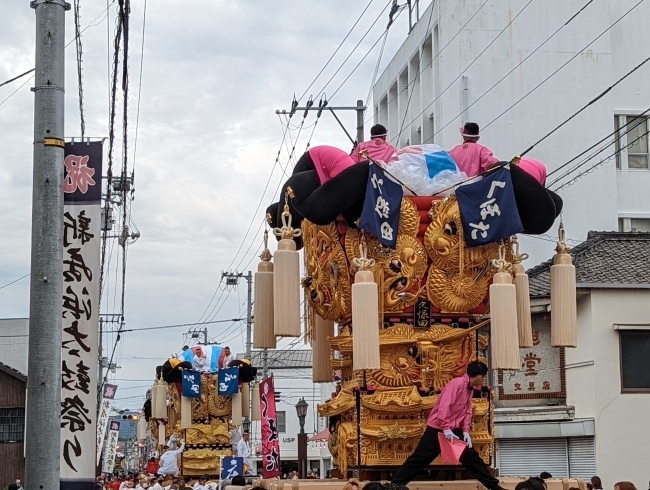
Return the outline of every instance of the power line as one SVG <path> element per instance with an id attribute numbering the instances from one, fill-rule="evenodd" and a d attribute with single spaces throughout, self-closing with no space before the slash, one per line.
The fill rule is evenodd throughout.
<path id="1" fill-rule="evenodd" d="M 453 41 L 457 37 L 482 9 L 490 0 L 485 0 L 466 22 L 439 51 L 432 59 L 429 63 L 422 68 L 425 69 L 431 66 L 435 61 Z M 415 83 L 415 78 L 413 81 L 409 82 L 405 88 L 401 90 L 391 99 L 387 102 L 387 106 L 392 102 L 397 99 L 402 92 L 410 87 L 410 85 Z M 375 115 L 368 117 L 364 122 L 364 124 L 368 123 Z"/>
<path id="2" fill-rule="evenodd" d="M 461 115 L 472 107 L 492 91 L 497 86 L 532 56 L 547 43 L 565 27 L 571 22 L 591 4 L 595 0 L 589 0 L 583 7 L 574 14 L 554 32 L 543 42 L 538 46 L 487 90 L 480 96 L 470 104 L 461 112 L 454 117 L 447 123 L 440 128 L 430 137 L 423 143 L 425 143 L 429 141 L 438 134 L 454 122 Z"/>
<path id="3" fill-rule="evenodd" d="M 143 15 L 142 40 L 141 52 L 140 67 L 138 90 L 137 108 L 136 117 L 136 122 L 134 140 L 134 149 L 132 169 L 134 170 L 136 158 L 138 136 L 139 122 L 142 84 L 143 64 L 144 52 L 145 34 L 146 18 L 147 0 L 144 0 Z"/>
<path id="4" fill-rule="evenodd" d="M 431 103 L 409 122 L 408 127 L 419 118 L 430 107 L 438 100 L 453 86 L 455 82 L 459 80 L 467 70 L 497 41 L 500 37 L 528 7 L 534 0 L 529 0 L 524 6 L 492 40 L 457 76 L 433 99 Z"/>
<path id="5" fill-rule="evenodd" d="M 379 15 L 371 25 L 363 36 L 354 47 L 350 53 L 335 72 L 325 84 L 318 94 L 322 94 L 326 89 L 329 84 L 335 77 L 340 71 L 350 58 L 356 51 L 357 48 L 370 32 L 375 25 L 383 15 L 390 2 L 382 9 Z M 371 51 L 379 40 L 372 46 Z M 340 87 L 334 93 L 331 97 L 333 97 Z"/>
<path id="6" fill-rule="evenodd" d="M 486 125 L 484 128 L 485 130 L 497 120 L 508 112 L 536 90 L 547 81 L 551 78 L 572 61 L 583 53 L 585 50 L 608 32 L 624 18 L 641 4 L 644 0 L 639 0 L 639 2 L 637 3 L 594 39 L 553 72 L 527 93 L 510 106 Z"/>
<path id="7" fill-rule="evenodd" d="M 75 37 L 77 70 L 78 80 L 79 107 L 80 117 L 80 126 L 82 142 L 85 135 L 85 127 L 86 127 L 83 102 L 83 86 L 82 63 L 83 47 L 81 38 L 80 21 L 80 0 L 73 0 Z"/>
<path id="8" fill-rule="evenodd" d="M 179 324 L 147 327 L 128 329 L 122 329 L 110 331 L 105 331 L 105 333 L 119 333 L 139 331 L 152 330 L 161 329 L 176 328 L 187 327 L 197 325 L 194 323 L 188 323 L 184 324 Z M 244 321 L 247 319 L 243 318 L 236 318 L 234 319 L 217 320 L 201 323 L 204 324 L 212 324 L 233 322 Z"/>
<path id="9" fill-rule="evenodd" d="M 15 94 L 24 86 L 34 78 L 34 75 L 31 76 L 31 77 L 24 82 L 15 90 L 1 102 L 0 101 L 0 106 L 1 106 Z"/>
<path id="10" fill-rule="evenodd" d="M 35 71 L 35 68 L 33 68 L 21 74 L 2 83 L 0 83 L 0 87 L 1 87 L 10 83 L 21 78 L 26 75 Z"/>
<path id="11" fill-rule="evenodd" d="M 404 113 L 404 117 L 401 125 L 400 130 L 397 136 L 398 143 L 400 138 L 403 131 L 405 121 L 407 117 L 412 97 L 416 90 L 413 88 L 410 93 Z M 431 5 L 431 10 L 429 20 L 425 34 L 425 39 L 427 38 L 431 26 L 431 22 L 433 15 L 435 0 Z M 421 73 L 420 67 L 421 61 L 421 57 L 418 57 L 418 65 L 416 71 L 416 75 L 413 81 L 413 86 L 417 80 L 420 79 Z"/>
<path id="12" fill-rule="evenodd" d="M 375 0 L 370 0 L 370 1 L 355 22 L 343 39 L 322 68 L 304 92 L 298 99 L 298 101 L 302 100 L 302 99 L 327 67 L 334 57 L 338 52 L 352 32 L 366 12 L 371 5 Z"/>
<path id="13" fill-rule="evenodd" d="M 30 276 L 31 273 L 29 273 L 25 275 L 6 284 L 2 286 L 0 286 L 0 289 L 3 289 L 11 285 L 20 281 L 25 278 Z"/>

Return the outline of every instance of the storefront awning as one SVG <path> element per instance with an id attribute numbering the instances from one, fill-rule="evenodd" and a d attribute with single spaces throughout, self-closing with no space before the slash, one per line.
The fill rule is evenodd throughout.
<path id="1" fill-rule="evenodd" d="M 329 439 L 330 435 L 329 427 L 324 429 L 307 440 L 310 442 L 317 441 L 324 441 Z"/>

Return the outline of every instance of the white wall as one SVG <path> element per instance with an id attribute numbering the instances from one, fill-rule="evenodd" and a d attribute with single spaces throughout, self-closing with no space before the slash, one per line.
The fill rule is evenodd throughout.
<path id="1" fill-rule="evenodd" d="M 0 319 L 0 361 L 26 375 L 28 364 L 28 348 L 29 336 L 28 319 L 25 318 L 21 319 Z"/>
<path id="2" fill-rule="evenodd" d="M 650 458 L 650 394 L 621 394 L 619 333 L 613 329 L 613 323 L 648 323 L 650 316 L 650 290 L 591 290 L 591 297 L 579 301 L 579 314 L 578 349 L 566 349 L 566 364 L 594 361 L 593 366 L 567 369 L 567 403 L 576 407 L 576 417 L 594 417 L 596 422 L 596 446 L 597 470 L 605 488 L 612 488 L 615 482 L 625 480 L 632 481 L 639 489 L 645 488 L 649 478 Z"/>
<path id="3" fill-rule="evenodd" d="M 421 93 L 420 105 L 425 112 L 413 124 L 425 128 L 430 115 L 434 114 L 436 136 L 432 141 L 448 149 L 459 143 L 458 127 L 462 124 L 462 74 L 468 76 L 469 102 L 468 119 L 479 123 L 482 128 L 482 142 L 491 148 L 499 159 L 507 160 L 522 152 L 647 57 L 650 33 L 646 26 L 650 13 L 650 5 L 646 1 L 583 52 L 583 48 L 604 31 L 638 0 L 596 0 L 495 88 L 494 84 L 538 47 L 584 5 L 558 0 L 531 3 L 485 52 L 481 53 L 522 9 L 527 2 L 508 0 L 487 2 L 459 35 L 453 38 L 484 2 L 480 0 L 465 0 L 460 2 L 434 2 L 432 22 L 429 28 L 430 8 L 422 14 L 419 22 L 379 78 L 373 90 L 375 105 L 387 95 L 389 137 L 396 138 L 403 120 L 393 120 L 405 111 L 400 96 L 396 102 L 398 109 L 390 111 L 391 97 L 388 92 L 415 54 L 422 51 L 426 38 L 433 33 L 434 57 L 439 49 L 440 55 L 429 68 L 422 64 Z M 565 204 L 563 216 L 569 239 L 584 240 L 589 230 L 616 230 L 618 213 L 650 212 L 650 194 L 642 190 L 650 187 L 650 171 L 617 172 L 612 160 L 561 192 Z M 621 111 L 641 112 L 650 106 L 650 90 L 646 82 L 650 77 L 650 65 L 646 65 L 619 86 L 535 148 L 528 156 L 543 160 L 551 171 L 614 131 L 614 114 Z M 552 255 L 553 244 L 523 236 L 523 248 L 531 253 L 531 263 L 537 263 Z M 487 128 L 488 123 L 530 91 L 575 54 L 579 55 L 506 114 Z M 413 128 L 405 127 L 400 144 L 412 134 Z M 611 146 L 601 156 L 607 156 L 615 150 Z M 387 121 L 383 113 L 376 120 Z M 431 107 L 426 108 L 435 98 L 439 98 Z M 556 229 L 548 232 L 556 236 Z"/>

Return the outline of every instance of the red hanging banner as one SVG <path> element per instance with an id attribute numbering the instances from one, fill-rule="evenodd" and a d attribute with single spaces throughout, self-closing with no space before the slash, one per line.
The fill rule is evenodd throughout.
<path id="1" fill-rule="evenodd" d="M 277 421 L 273 377 L 272 375 L 259 384 L 260 397 L 261 426 L 263 479 L 279 477 L 281 473 L 280 458 L 280 447 L 277 426 Z"/>

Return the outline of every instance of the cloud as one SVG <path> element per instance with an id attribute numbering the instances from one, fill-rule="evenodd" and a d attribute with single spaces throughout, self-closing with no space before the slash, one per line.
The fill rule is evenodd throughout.
<path id="1" fill-rule="evenodd" d="M 283 172 L 276 166 L 267 185 L 283 134 L 275 109 L 288 109 L 294 92 L 300 96 L 348 31 L 367 3 L 332 0 L 326 2 L 192 1 L 155 0 L 147 3 L 144 62 L 135 172 L 135 198 L 131 212 L 142 237 L 128 249 L 125 320 L 128 328 L 198 321 L 219 284 L 221 271 L 230 266 L 244 272 L 256 266 L 264 208 L 272 202 Z M 33 98 L 29 83 L 0 107 L 0 137 L 3 149 L 0 159 L 0 251 L 0 286 L 27 273 L 30 261 Z M 83 34 L 84 100 L 88 136 L 107 137 L 110 53 L 106 30 L 113 40 L 116 5 L 111 6 L 109 18 L 104 21 L 105 0 L 81 1 L 82 27 L 94 22 Z M 118 379 L 153 379 L 154 367 L 182 345 L 184 328 L 127 333 L 119 349 Z M 34 11 L 25 3 L 9 2 L 0 21 L 0 82 L 34 66 Z M 133 161 L 142 29 L 143 2 L 132 2 L 129 68 L 129 172 Z M 66 136 L 79 136 L 79 113 L 74 42 L 66 51 Z M 365 99 L 378 55 L 378 47 L 331 102 L 340 105 L 355 105 L 357 99 Z M 312 89 L 316 95 L 388 1 L 375 1 L 342 49 Z M 0 291 L 0 316 L 29 316 L 29 287 L 27 279 Z M 326 143 L 348 149 L 351 144 L 331 116 L 325 112 L 314 133 L 312 145 Z M 382 19 L 325 91 L 332 93 L 383 31 L 386 22 Z M 222 293 L 227 300 L 216 318 L 236 318 L 246 298 L 246 289 L 243 281 L 238 290 Z M 119 304 L 119 284 L 115 298 L 115 282 L 121 267 L 115 251 L 111 258 L 109 282 L 102 312 L 112 311 L 114 300 Z M 223 331 L 235 350 L 243 351 L 240 328 L 225 324 L 208 325 L 210 336 L 218 340 Z M 406 18 L 400 18 L 391 31 L 383 60 L 385 64 L 406 36 Z M 121 112 L 117 118 L 114 166 L 121 166 Z M 312 130 L 303 129 L 294 152 L 302 154 Z M 340 113 L 350 132 L 355 133 L 355 113 Z M 66 14 L 66 41 L 74 39 L 72 12 Z M 0 102 L 19 86 L 22 80 L 0 88 Z M 293 144 L 288 137 L 279 164 L 288 164 L 287 148 Z M 131 389 L 123 396 L 139 395 L 143 390 Z M 316 115 L 311 112 L 304 125 L 313 124 Z M 251 230 L 235 258 L 252 219 Z M 118 381 L 123 387 L 145 384 Z M 293 129 L 289 136 L 294 143 L 299 132 Z M 302 114 L 295 115 L 291 124 L 299 124 Z M 264 193 L 259 211 L 254 211 Z"/>

